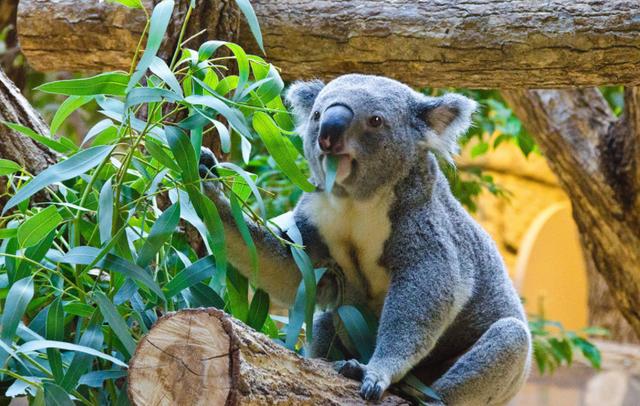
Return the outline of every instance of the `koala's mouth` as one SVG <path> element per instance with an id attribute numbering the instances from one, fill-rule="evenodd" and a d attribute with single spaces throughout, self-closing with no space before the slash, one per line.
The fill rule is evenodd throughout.
<path id="1" fill-rule="evenodd" d="M 343 183 L 350 175 L 352 173 L 354 161 L 353 157 L 349 154 L 337 154 L 333 155 L 338 159 L 338 164 L 336 170 L 336 183 Z M 322 155 L 322 166 L 326 175 L 327 169 L 327 155 Z"/>

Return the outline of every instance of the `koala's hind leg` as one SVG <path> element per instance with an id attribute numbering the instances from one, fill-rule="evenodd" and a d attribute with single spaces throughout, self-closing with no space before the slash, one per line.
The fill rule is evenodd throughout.
<path id="1" fill-rule="evenodd" d="M 447 405 L 504 405 L 515 395 L 522 385 L 528 374 L 531 354 L 531 339 L 527 326 L 521 321 L 512 317 L 496 320 L 467 353 L 460 357 L 450 369 L 432 385 L 433 389 L 440 394 Z"/>

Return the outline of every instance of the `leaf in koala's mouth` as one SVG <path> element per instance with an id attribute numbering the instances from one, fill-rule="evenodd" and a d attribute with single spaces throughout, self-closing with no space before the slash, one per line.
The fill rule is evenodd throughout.
<path id="1" fill-rule="evenodd" d="M 334 186 L 337 174 L 338 161 L 339 161 L 338 157 L 334 155 L 327 155 L 325 158 L 326 161 L 325 166 L 325 189 L 327 193 L 331 193 L 333 186 Z"/>

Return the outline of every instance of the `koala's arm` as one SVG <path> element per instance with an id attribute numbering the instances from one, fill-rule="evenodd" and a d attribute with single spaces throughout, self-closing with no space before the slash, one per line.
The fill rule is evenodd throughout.
<path id="1" fill-rule="evenodd" d="M 469 297 L 472 287 L 470 283 L 464 280 L 458 270 L 450 268 L 440 255 L 441 253 L 434 252 L 426 255 L 431 257 L 409 264 L 410 257 L 406 257 L 408 263 L 396 268 L 392 277 L 381 316 L 374 354 L 366 366 L 362 387 L 362 393 L 367 399 L 378 398 L 389 385 L 400 380 L 408 372 L 430 353 L 439 337 L 454 319 Z"/>
<path id="2" fill-rule="evenodd" d="M 289 306 L 294 302 L 297 289 L 301 280 L 301 275 L 290 253 L 289 247 L 284 244 L 273 234 L 277 230 L 269 230 L 245 215 L 244 219 L 256 247 L 258 255 L 258 286 L 268 292 L 272 299 L 282 305 Z M 210 182 L 205 182 L 204 187 L 206 195 L 213 201 L 217 208 L 224 225 L 225 243 L 229 262 L 250 280 L 253 276 L 253 270 L 248 248 L 238 229 L 231 213 L 230 203 L 227 197 L 220 192 L 220 185 Z"/>

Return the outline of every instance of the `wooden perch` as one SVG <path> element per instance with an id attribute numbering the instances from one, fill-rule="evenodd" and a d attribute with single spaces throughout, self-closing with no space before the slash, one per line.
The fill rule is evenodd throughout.
<path id="1" fill-rule="evenodd" d="M 330 78 L 349 72 L 373 73 L 392 77 L 414 86 L 492 88 L 545 88 L 615 84 L 640 84 L 640 2 L 633 0 L 554 0 L 542 2 L 501 0 L 427 1 L 399 0 L 392 2 L 372 0 L 252 0 L 262 28 L 268 60 L 281 68 L 285 78 L 293 79 L 317 77 Z M 139 36 L 144 26 L 143 12 L 96 0 L 20 0 L 18 16 L 19 41 L 23 50 L 33 68 L 44 71 L 100 71 L 112 69 L 127 69 Z M 249 29 L 245 26 L 241 30 L 240 44 L 259 54 Z M 216 37 L 216 19 L 208 19 L 208 38 Z"/>
<path id="2" fill-rule="evenodd" d="M 130 400 L 135 405 L 285 405 L 357 405 L 366 403 L 358 396 L 359 382 L 347 379 L 336 373 L 330 363 L 320 360 L 302 358 L 223 312 L 216 309 L 189 309 L 163 317 L 140 342 L 130 363 L 128 379 Z M 388 393 L 378 405 L 410 405 L 408 401 Z"/>

